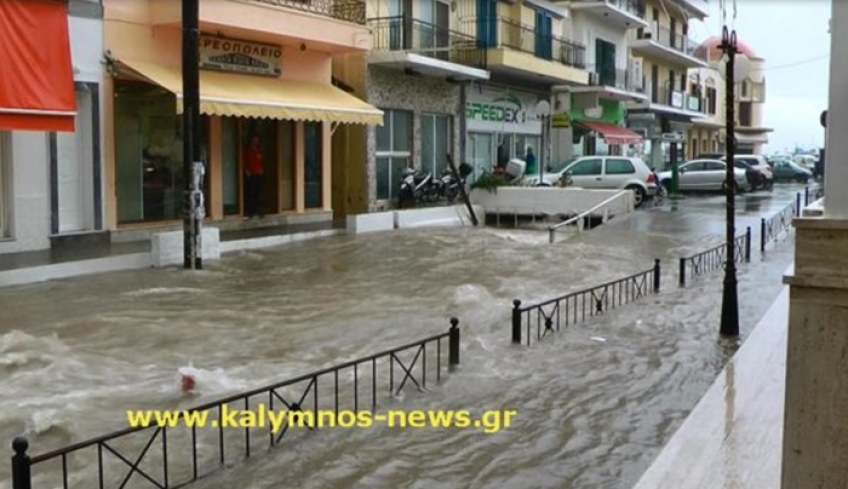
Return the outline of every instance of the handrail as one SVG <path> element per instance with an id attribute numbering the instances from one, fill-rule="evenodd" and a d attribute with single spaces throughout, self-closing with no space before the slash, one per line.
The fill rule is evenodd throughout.
<path id="1" fill-rule="evenodd" d="M 576 216 L 554 225 L 548 227 L 551 245 L 555 242 L 555 237 L 556 231 L 560 228 L 583 219 L 587 216 L 601 208 L 606 206 L 613 202 L 622 198 L 622 196 L 633 193 L 629 190 L 624 190 L 620 192 Z M 628 204 L 632 205 L 633 203 L 632 199 L 625 202 L 625 213 L 631 212 L 632 210 Z M 602 221 L 606 222 L 608 216 L 606 212 Z M 578 228 L 578 232 L 582 232 L 582 223 Z"/>

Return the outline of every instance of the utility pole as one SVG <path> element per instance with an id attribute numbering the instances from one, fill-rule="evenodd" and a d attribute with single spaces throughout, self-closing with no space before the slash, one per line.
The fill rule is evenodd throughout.
<path id="1" fill-rule="evenodd" d="M 729 33 L 727 26 L 724 26 L 721 47 L 726 57 L 726 148 L 727 152 L 726 163 L 726 240 L 725 271 L 722 302 L 720 331 L 720 335 L 735 337 L 739 335 L 739 323 L 737 281 L 735 259 L 735 202 L 736 184 L 734 168 L 735 154 L 735 63 L 737 51 L 736 32 Z"/>
<path id="2" fill-rule="evenodd" d="M 201 238 L 201 223 L 204 216 L 203 195 L 203 179 L 204 171 L 203 164 L 200 160 L 201 144 L 199 107 L 200 103 L 199 86 L 199 0 L 182 0 L 182 27 L 183 31 L 182 46 L 183 106 L 183 167 L 184 195 L 183 202 L 184 224 L 184 269 L 202 269 Z"/>

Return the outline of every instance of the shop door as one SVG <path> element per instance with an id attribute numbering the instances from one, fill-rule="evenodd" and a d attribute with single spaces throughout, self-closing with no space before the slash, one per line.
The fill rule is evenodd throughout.
<path id="1" fill-rule="evenodd" d="M 258 198 L 258 206 L 261 214 L 276 214 L 278 210 L 278 187 L 277 182 L 278 170 L 278 147 L 277 120 L 244 119 L 242 123 L 241 136 L 241 145 L 243 153 L 250 147 L 253 137 L 258 137 L 262 157 L 263 175 L 258 196 L 250 196 L 243 192 L 243 210 L 248 198 Z M 244 157 L 242 154 L 242 175 L 246 170 L 244 166 Z"/>
<path id="2" fill-rule="evenodd" d="M 474 182 L 486 172 L 491 173 L 496 162 L 496 158 L 494 152 L 493 135 L 484 133 L 470 133 L 470 144 L 468 146 L 470 154 L 469 161 L 474 170 L 469 179 L 469 184 Z"/>
<path id="3" fill-rule="evenodd" d="M 57 133 L 57 180 L 59 233 L 75 232 L 91 229 L 93 222 L 93 155 L 92 146 L 93 142 L 91 109 L 92 105 L 91 94 L 83 91 L 77 91 L 76 100 L 78 111 L 75 121 L 76 132 L 70 133 Z"/>

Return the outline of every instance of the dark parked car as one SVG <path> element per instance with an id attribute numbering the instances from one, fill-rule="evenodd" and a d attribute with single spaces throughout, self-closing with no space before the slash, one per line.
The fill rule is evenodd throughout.
<path id="1" fill-rule="evenodd" d="M 804 183 L 806 183 L 813 178 L 813 173 L 809 170 L 793 162 L 786 160 L 777 160 L 774 164 L 774 179 L 780 181 L 794 181 Z"/>

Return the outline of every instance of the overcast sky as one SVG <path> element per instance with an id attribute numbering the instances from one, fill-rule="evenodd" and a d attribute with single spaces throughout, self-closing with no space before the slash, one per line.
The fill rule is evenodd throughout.
<path id="1" fill-rule="evenodd" d="M 736 0 L 737 12 L 735 23 L 738 38 L 743 40 L 765 61 L 767 96 L 764 111 L 764 124 L 775 129 L 769 136 L 769 143 L 763 151 L 767 154 L 794 150 L 796 144 L 804 148 L 824 146 L 824 130 L 819 123 L 820 113 L 827 108 L 830 41 L 828 26 L 831 10 L 831 0 Z M 693 23 L 690 36 L 699 41 L 721 33 L 722 19 L 720 0 L 709 0 L 711 16 L 702 23 Z M 725 0 L 728 26 L 733 22 L 733 0 Z"/>

